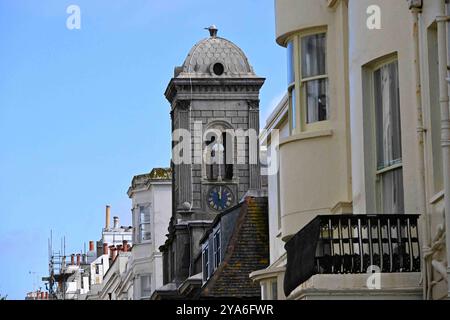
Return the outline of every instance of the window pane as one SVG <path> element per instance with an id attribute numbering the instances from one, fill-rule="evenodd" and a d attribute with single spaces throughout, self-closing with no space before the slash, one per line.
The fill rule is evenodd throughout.
<path id="1" fill-rule="evenodd" d="M 140 206 L 140 222 L 142 223 L 146 223 L 150 222 L 150 210 L 149 206 Z"/>
<path id="2" fill-rule="evenodd" d="M 267 293 L 267 282 L 263 282 L 261 286 L 261 290 L 262 300 L 268 300 Z"/>
<path id="3" fill-rule="evenodd" d="M 295 82 L 295 73 L 294 52 L 294 48 L 293 41 L 290 41 L 287 46 L 287 61 L 288 65 L 287 74 L 287 79 L 288 85 L 289 85 Z"/>
<path id="4" fill-rule="evenodd" d="M 277 281 L 273 281 L 271 284 L 272 296 L 272 300 L 277 300 L 278 298 Z"/>
<path id="5" fill-rule="evenodd" d="M 214 269 L 215 269 L 220 265 L 221 259 L 221 253 L 220 236 L 220 232 L 217 232 L 214 236 Z"/>
<path id="6" fill-rule="evenodd" d="M 140 226 L 140 230 L 141 240 L 145 241 L 146 240 L 151 240 L 151 233 L 150 224 L 146 223 L 147 224 L 141 224 Z"/>
<path id="7" fill-rule="evenodd" d="M 403 179 L 402 168 L 394 170 L 381 174 L 382 202 L 383 214 L 400 214 L 404 213 L 404 200 L 403 183 Z"/>
<path id="8" fill-rule="evenodd" d="M 326 34 L 322 33 L 305 37 L 303 37 L 301 41 L 302 63 L 302 77 L 305 78 L 326 74 Z"/>
<path id="9" fill-rule="evenodd" d="M 151 276 L 141 276 L 141 297 L 149 297 L 151 294 Z"/>
<path id="10" fill-rule="evenodd" d="M 296 128 L 296 119 L 297 115 L 296 106 L 296 100 L 295 87 L 292 87 L 290 91 L 289 100 L 290 108 L 292 130 Z"/>
<path id="11" fill-rule="evenodd" d="M 209 279 L 209 251 L 207 246 L 203 251 L 203 280 L 206 281 Z"/>
<path id="12" fill-rule="evenodd" d="M 395 62 L 384 66 L 376 71 L 374 75 L 375 112 L 376 118 L 377 161 L 378 170 L 401 162 L 402 155 L 401 136 L 400 108 L 399 93 L 398 70 L 398 64 Z"/>
<path id="13" fill-rule="evenodd" d="M 312 123 L 320 121 L 328 120 L 328 104 L 327 100 L 328 94 L 328 83 L 327 79 L 322 79 L 320 80 L 308 81 L 306 84 L 306 100 L 307 110 L 307 123 Z"/>

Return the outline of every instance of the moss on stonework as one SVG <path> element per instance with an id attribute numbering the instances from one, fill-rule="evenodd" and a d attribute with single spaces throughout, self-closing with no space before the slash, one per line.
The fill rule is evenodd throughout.
<path id="1" fill-rule="evenodd" d="M 169 168 L 154 168 L 150 173 L 150 179 L 171 179 L 171 169 Z"/>

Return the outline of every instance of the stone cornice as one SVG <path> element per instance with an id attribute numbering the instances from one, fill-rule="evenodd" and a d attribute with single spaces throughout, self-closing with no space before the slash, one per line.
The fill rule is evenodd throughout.
<path id="1" fill-rule="evenodd" d="M 177 94 L 184 94 L 188 96 L 192 94 L 208 94 L 238 93 L 258 93 L 265 81 L 265 78 L 244 78 L 234 79 L 236 78 L 206 79 L 200 78 L 196 79 L 182 78 L 172 78 L 165 92 L 165 95 L 168 101 L 172 103 Z"/>

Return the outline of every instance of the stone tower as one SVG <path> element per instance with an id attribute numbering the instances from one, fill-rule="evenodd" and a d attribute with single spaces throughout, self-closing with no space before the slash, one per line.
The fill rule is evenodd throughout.
<path id="1" fill-rule="evenodd" d="M 182 66 L 175 68 L 174 76 L 168 85 L 165 95 L 171 105 L 172 131 L 185 133 L 173 135 L 174 151 L 172 155 L 173 183 L 172 214 L 167 242 L 161 247 L 164 257 L 164 283 L 177 286 L 185 280 L 201 271 L 201 258 L 199 240 L 218 214 L 236 205 L 250 189 L 260 189 L 260 174 L 258 142 L 251 139 L 252 133 L 258 135 L 259 131 L 259 92 L 265 79 L 256 76 L 243 51 L 231 41 L 217 36 L 217 29 L 213 26 L 209 28 L 210 36 L 197 43 L 190 51 Z M 186 146 L 181 153 L 176 149 L 182 145 Z M 181 155 L 184 161 L 173 161 Z"/>

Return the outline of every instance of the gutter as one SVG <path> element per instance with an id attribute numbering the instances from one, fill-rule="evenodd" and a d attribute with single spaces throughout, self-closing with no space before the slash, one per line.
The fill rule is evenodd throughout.
<path id="1" fill-rule="evenodd" d="M 447 16 L 440 16 L 436 18 L 438 29 L 438 44 L 439 66 L 440 105 L 441 111 L 441 143 L 443 162 L 444 194 L 444 205 L 445 219 L 446 239 L 447 273 L 448 278 L 450 275 L 450 130 L 449 107 L 449 93 L 448 93 L 450 78 L 448 78 L 448 53 L 447 32 L 449 17 Z M 450 285 L 447 290 L 447 297 L 450 298 Z M 446 13 L 448 13 L 450 8 L 447 2 L 446 5 Z"/>

